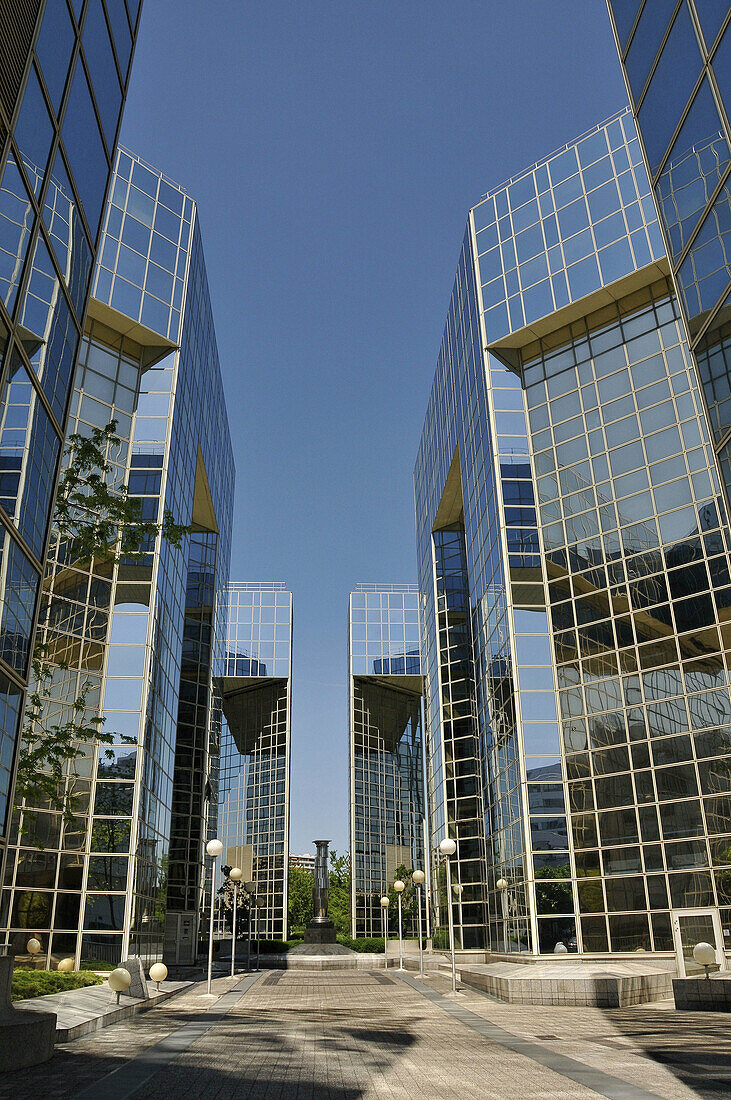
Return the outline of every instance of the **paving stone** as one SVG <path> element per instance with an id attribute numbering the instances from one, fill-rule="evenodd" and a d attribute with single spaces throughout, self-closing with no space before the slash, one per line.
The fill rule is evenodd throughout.
<path id="1" fill-rule="evenodd" d="M 206 999 L 204 983 L 142 1016 L 57 1048 L 52 1063 L 6 1076 L 0 1084 L 0 1100 L 97 1096 L 165 1100 L 448 1100 L 536 1100 L 606 1096 L 621 1100 L 656 1097 L 678 1100 L 726 1098 L 731 1090 L 728 1056 L 731 1022 L 723 1013 L 674 1011 L 672 1000 L 620 1009 L 505 1003 L 468 988 L 457 1001 L 443 996 L 450 988 L 449 978 L 432 972 L 424 982 L 392 973 L 279 971 L 273 983 L 264 973 L 242 990 L 242 977 L 214 981 L 215 998 Z"/>

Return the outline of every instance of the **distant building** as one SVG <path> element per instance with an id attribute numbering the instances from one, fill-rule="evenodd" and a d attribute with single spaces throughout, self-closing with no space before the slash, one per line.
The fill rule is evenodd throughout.
<path id="1" fill-rule="evenodd" d="M 349 597 L 349 689 L 351 904 L 353 936 L 378 936 L 382 933 L 380 899 L 391 887 L 399 867 L 424 868 L 426 851 L 422 743 L 422 682 L 420 653 L 419 594 L 416 585 L 359 584 Z M 416 922 L 416 916 L 407 929 L 412 935 Z"/>
<path id="2" fill-rule="evenodd" d="M 287 893 L 289 829 L 289 776 L 290 752 L 292 631 L 293 621 L 292 595 L 281 582 L 248 583 L 232 582 L 224 596 L 227 621 L 225 652 L 216 679 L 224 714 L 218 787 L 218 836 L 224 845 L 223 863 L 242 868 L 244 883 L 252 881 L 257 903 L 257 933 L 262 938 L 287 939 Z M 221 914 L 218 925 L 219 935 L 228 934 Z"/>
<path id="3" fill-rule="evenodd" d="M 309 854 L 294 855 L 290 855 L 289 860 L 290 869 L 294 867 L 310 872 L 314 872 L 315 862 L 315 856 L 308 853 Z"/>

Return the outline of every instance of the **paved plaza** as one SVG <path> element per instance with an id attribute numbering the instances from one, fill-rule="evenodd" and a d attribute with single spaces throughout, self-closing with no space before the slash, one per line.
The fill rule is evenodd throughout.
<path id="1" fill-rule="evenodd" d="M 7 1076 L 0 1086 L 0 1098 L 73 1097 L 81 1100 L 139 1098 L 199 1098 L 269 1100 L 359 1100 L 365 1098 L 420 1100 L 490 1097 L 521 1098 L 605 1096 L 625 1100 L 648 1098 L 727 1097 L 731 1092 L 731 1019 L 718 1013 L 676 1013 L 670 1001 L 618 1010 L 509 1005 L 470 990 L 452 1000 L 445 978 L 435 975 L 423 982 L 412 975 L 379 972 L 303 973 L 273 971 L 214 982 L 216 997 L 207 997 L 202 983 L 159 1008 L 91 1036 L 58 1046 L 51 1063 Z"/>

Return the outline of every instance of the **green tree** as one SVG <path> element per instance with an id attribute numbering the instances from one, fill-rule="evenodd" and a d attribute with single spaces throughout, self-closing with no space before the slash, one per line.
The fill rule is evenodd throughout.
<path id="1" fill-rule="evenodd" d="M 402 922 L 404 934 L 408 936 L 413 924 L 414 928 L 418 919 L 416 891 L 411 878 L 414 868 L 408 868 L 405 864 L 401 864 L 396 870 L 393 881 L 399 880 L 404 882 L 405 888 L 401 895 L 402 901 Z M 393 928 L 397 929 L 398 915 L 398 895 L 391 882 L 387 892 L 390 901 L 389 910 L 389 920 Z"/>
<path id="2" fill-rule="evenodd" d="M 56 557 L 80 570 L 96 558 L 108 562 L 138 560 L 149 551 L 158 533 L 176 548 L 191 528 L 176 523 L 171 513 L 166 511 L 162 524 L 143 519 L 140 502 L 129 495 L 128 485 L 114 483 L 116 468 L 107 458 L 111 449 L 121 444 L 114 419 L 104 429 L 93 428 L 88 436 L 72 433 L 67 442 L 63 457 L 64 468 L 58 484 L 53 519 L 52 539 L 57 543 Z M 115 741 L 131 743 L 134 739 L 103 731 L 104 719 L 89 703 L 90 682 L 81 682 L 72 701 L 59 708 L 58 691 L 59 671 L 77 675 L 66 661 L 56 660 L 49 644 L 38 642 L 33 649 L 31 687 L 27 697 L 15 787 L 15 803 L 30 820 L 38 808 L 60 810 L 68 824 L 73 823 L 85 790 L 73 766 L 83 749 Z M 60 708 L 62 721 L 49 720 L 50 715 L 58 716 Z"/>
<path id="3" fill-rule="evenodd" d="M 334 848 L 330 853 L 329 880 L 328 914 L 333 923 L 338 934 L 346 936 L 350 936 L 351 924 L 351 870 L 349 853 L 339 856 Z"/>
<path id="4" fill-rule="evenodd" d="M 312 872 L 296 866 L 290 866 L 288 877 L 288 922 L 291 929 L 299 928 L 307 924 L 314 917 L 313 900 L 314 877 Z"/>

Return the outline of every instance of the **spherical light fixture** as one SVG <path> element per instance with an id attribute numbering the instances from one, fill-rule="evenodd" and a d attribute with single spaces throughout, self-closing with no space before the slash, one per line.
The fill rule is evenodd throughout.
<path id="1" fill-rule="evenodd" d="M 158 991 L 161 983 L 167 978 L 168 970 L 164 963 L 159 962 L 154 964 L 150 967 L 149 974 L 150 980 L 156 982 Z"/>
<path id="2" fill-rule="evenodd" d="M 380 906 L 385 909 L 389 907 L 390 903 L 390 899 L 386 896 L 382 896 L 380 900 Z"/>
<path id="3" fill-rule="evenodd" d="M 554 950 L 554 954 L 561 954 L 568 953 L 568 947 L 562 942 L 560 941 L 555 944 Z"/>
<path id="4" fill-rule="evenodd" d="M 425 880 L 425 873 L 421 870 L 413 870 L 412 880 L 415 885 L 420 886 L 424 884 Z"/>
<path id="5" fill-rule="evenodd" d="M 450 838 L 446 838 L 440 842 L 439 848 L 442 855 L 449 857 L 455 854 L 456 850 L 456 842 Z"/>
<path id="6" fill-rule="evenodd" d="M 29 954 L 33 956 L 37 955 L 41 950 L 41 943 L 37 938 L 33 937 L 28 940 L 26 945 L 26 949 Z"/>
<path id="7" fill-rule="evenodd" d="M 234 867 L 230 870 L 228 878 L 235 883 L 238 882 L 242 879 L 243 872 L 239 867 Z"/>
<path id="8" fill-rule="evenodd" d="M 717 962 L 716 953 L 714 946 L 707 942 L 701 941 L 693 947 L 693 957 L 697 963 L 705 968 L 705 978 L 710 979 L 709 967 Z"/>
<path id="9" fill-rule="evenodd" d="M 695 960 L 699 965 L 708 966 L 712 965 L 716 963 L 716 952 L 714 947 L 705 941 L 701 941 L 693 947 L 693 956 Z"/>
<path id="10" fill-rule="evenodd" d="M 401 894 L 405 890 L 405 885 L 403 881 L 398 879 L 394 881 L 393 888 L 397 894 Z"/>
<path id="11" fill-rule="evenodd" d="M 463 886 L 458 883 L 454 883 L 452 888 L 454 893 L 457 897 L 460 897 L 463 891 Z"/>
<path id="12" fill-rule="evenodd" d="M 497 880 L 496 884 L 496 888 L 501 891 L 505 890 L 509 887 L 509 883 L 506 879 L 501 877 Z"/>
<path id="13" fill-rule="evenodd" d="M 131 983 L 131 975 L 125 968 L 118 968 L 111 972 L 108 978 L 108 983 L 110 987 L 116 994 L 118 1005 L 120 1000 L 120 994 L 128 989 Z"/>
<path id="14" fill-rule="evenodd" d="M 57 965 L 57 971 L 63 973 L 68 973 L 73 972 L 75 960 L 70 956 L 59 961 Z"/>
<path id="15" fill-rule="evenodd" d="M 218 839 L 213 838 L 206 845 L 206 852 L 212 859 L 220 856 L 223 851 L 223 843 Z"/>

